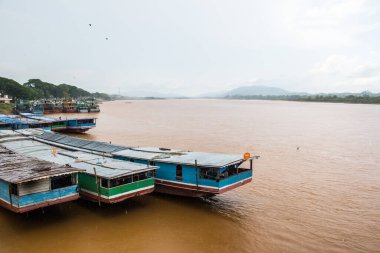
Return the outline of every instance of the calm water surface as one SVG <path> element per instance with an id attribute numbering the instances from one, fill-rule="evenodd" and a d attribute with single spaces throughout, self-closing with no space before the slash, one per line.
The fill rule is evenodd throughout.
<path id="1" fill-rule="evenodd" d="M 90 139 L 135 146 L 157 146 L 202 151 L 236 153 L 250 152 L 262 156 L 256 162 L 253 182 L 234 191 L 207 200 L 183 198 L 157 194 L 144 196 L 115 205 L 98 207 L 94 204 L 82 200 L 23 215 L 17 215 L 0 208 L 0 252 L 148 252 L 376 252 L 380 252 L 380 105 L 360 105 L 258 101 L 200 100 L 152 100 L 148 101 L 122 101 L 102 103 L 96 128 L 81 136 Z"/>

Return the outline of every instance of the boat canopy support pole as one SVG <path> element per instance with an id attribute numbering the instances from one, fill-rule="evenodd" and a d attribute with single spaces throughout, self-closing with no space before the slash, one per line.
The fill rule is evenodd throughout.
<path id="1" fill-rule="evenodd" d="M 97 176 L 96 169 L 97 168 L 93 167 L 95 176 L 96 183 L 98 196 L 98 205 L 101 206 L 100 195 L 100 187 L 99 178 Z"/>
<path id="2" fill-rule="evenodd" d="M 198 183 L 199 176 L 197 163 L 197 160 L 195 160 L 195 164 L 196 174 L 196 180 L 197 190 L 198 192 L 199 182 Z"/>

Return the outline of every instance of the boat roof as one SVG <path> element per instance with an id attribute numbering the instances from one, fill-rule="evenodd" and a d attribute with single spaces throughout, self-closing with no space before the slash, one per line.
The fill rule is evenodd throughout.
<path id="1" fill-rule="evenodd" d="M 151 170 L 157 169 L 157 166 L 150 166 L 147 164 L 143 164 L 135 163 L 87 153 L 79 151 L 72 151 L 60 148 L 57 148 L 50 145 L 29 139 L 22 136 L 15 136 L 12 138 L 9 137 L 1 143 L 2 145 L 11 150 L 16 151 L 21 154 L 33 157 L 37 157 L 42 160 L 64 165 L 69 165 L 74 168 L 81 169 L 85 173 L 93 175 L 95 167 L 97 176 L 109 179 L 130 175 Z M 55 156 L 53 153 L 53 148 L 55 149 Z"/>
<path id="2" fill-rule="evenodd" d="M 0 114 L 0 122 L 11 124 L 24 124 L 27 123 L 15 117 L 13 117 L 9 115 Z"/>
<path id="3" fill-rule="evenodd" d="M 7 182 L 12 183 L 19 183 L 38 180 L 40 179 L 63 175 L 67 174 L 71 174 L 80 171 L 80 169 L 75 168 L 65 165 L 61 165 L 16 153 L 4 147 L 0 146 L 0 179 Z"/>
<path id="4" fill-rule="evenodd" d="M 61 117 L 61 119 L 60 119 L 57 117 L 47 117 L 31 113 L 21 113 L 19 114 L 26 118 L 33 119 L 39 121 L 45 121 L 49 122 L 60 121 L 77 120 L 82 120 L 93 119 L 97 119 L 94 117 L 79 117 L 73 118 Z"/>
<path id="5" fill-rule="evenodd" d="M 102 142 L 89 140 L 63 135 L 41 130 L 41 131 L 31 133 L 30 129 L 23 130 L 16 130 L 25 135 L 33 135 L 38 139 L 50 142 L 53 144 L 60 144 L 68 148 L 72 147 L 86 151 L 86 150 L 129 158 L 154 161 L 187 165 L 194 166 L 196 160 L 198 166 L 209 167 L 224 167 L 230 165 L 241 164 L 244 160 L 243 155 L 235 154 L 212 153 L 204 152 L 197 152 L 155 147 L 132 147 L 110 144 Z"/>
<path id="6" fill-rule="evenodd" d="M 113 155 L 132 158 L 138 159 L 151 160 L 167 163 L 171 163 L 189 165 L 194 166 L 196 161 L 198 166 L 211 167 L 222 167 L 243 162 L 244 161 L 242 155 L 223 154 L 219 153 L 195 152 L 190 151 L 170 150 L 166 149 L 163 153 L 159 148 L 144 147 L 146 148 L 132 148 L 115 152 L 114 151 Z"/>
<path id="7" fill-rule="evenodd" d="M 78 138 L 67 136 L 45 131 L 41 134 L 35 136 L 36 138 L 56 143 L 70 146 L 78 148 L 83 149 L 89 150 L 102 153 L 110 153 L 119 151 L 128 148 L 120 145 L 115 145 L 103 142 L 89 140 Z"/>
<path id="8" fill-rule="evenodd" d="M 0 122 L 11 124 L 22 124 L 39 123 L 45 123 L 46 121 L 43 122 L 35 119 L 29 118 L 23 119 L 16 115 L 6 115 L 0 114 Z"/>

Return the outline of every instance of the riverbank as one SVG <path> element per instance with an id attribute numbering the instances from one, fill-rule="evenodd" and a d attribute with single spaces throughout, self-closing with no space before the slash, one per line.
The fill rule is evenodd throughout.
<path id="1" fill-rule="evenodd" d="M 14 106 L 14 104 L 0 104 L 0 114 L 12 114 Z"/>

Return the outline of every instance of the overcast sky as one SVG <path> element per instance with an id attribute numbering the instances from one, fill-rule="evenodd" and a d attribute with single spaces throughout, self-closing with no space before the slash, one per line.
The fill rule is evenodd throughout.
<path id="1" fill-rule="evenodd" d="M 273 85 L 290 90 L 311 92 L 380 91 L 380 0 L 351 0 L 335 1 L 277 0 L 266 1 L 216 0 L 104 1 L 37 1 L 0 0 L 0 76 L 11 78 L 22 83 L 31 78 L 37 78 L 57 84 L 62 83 L 73 84 L 88 90 L 112 93 L 136 93 L 146 90 L 163 93 L 193 95 L 234 88 L 248 83 Z"/>

